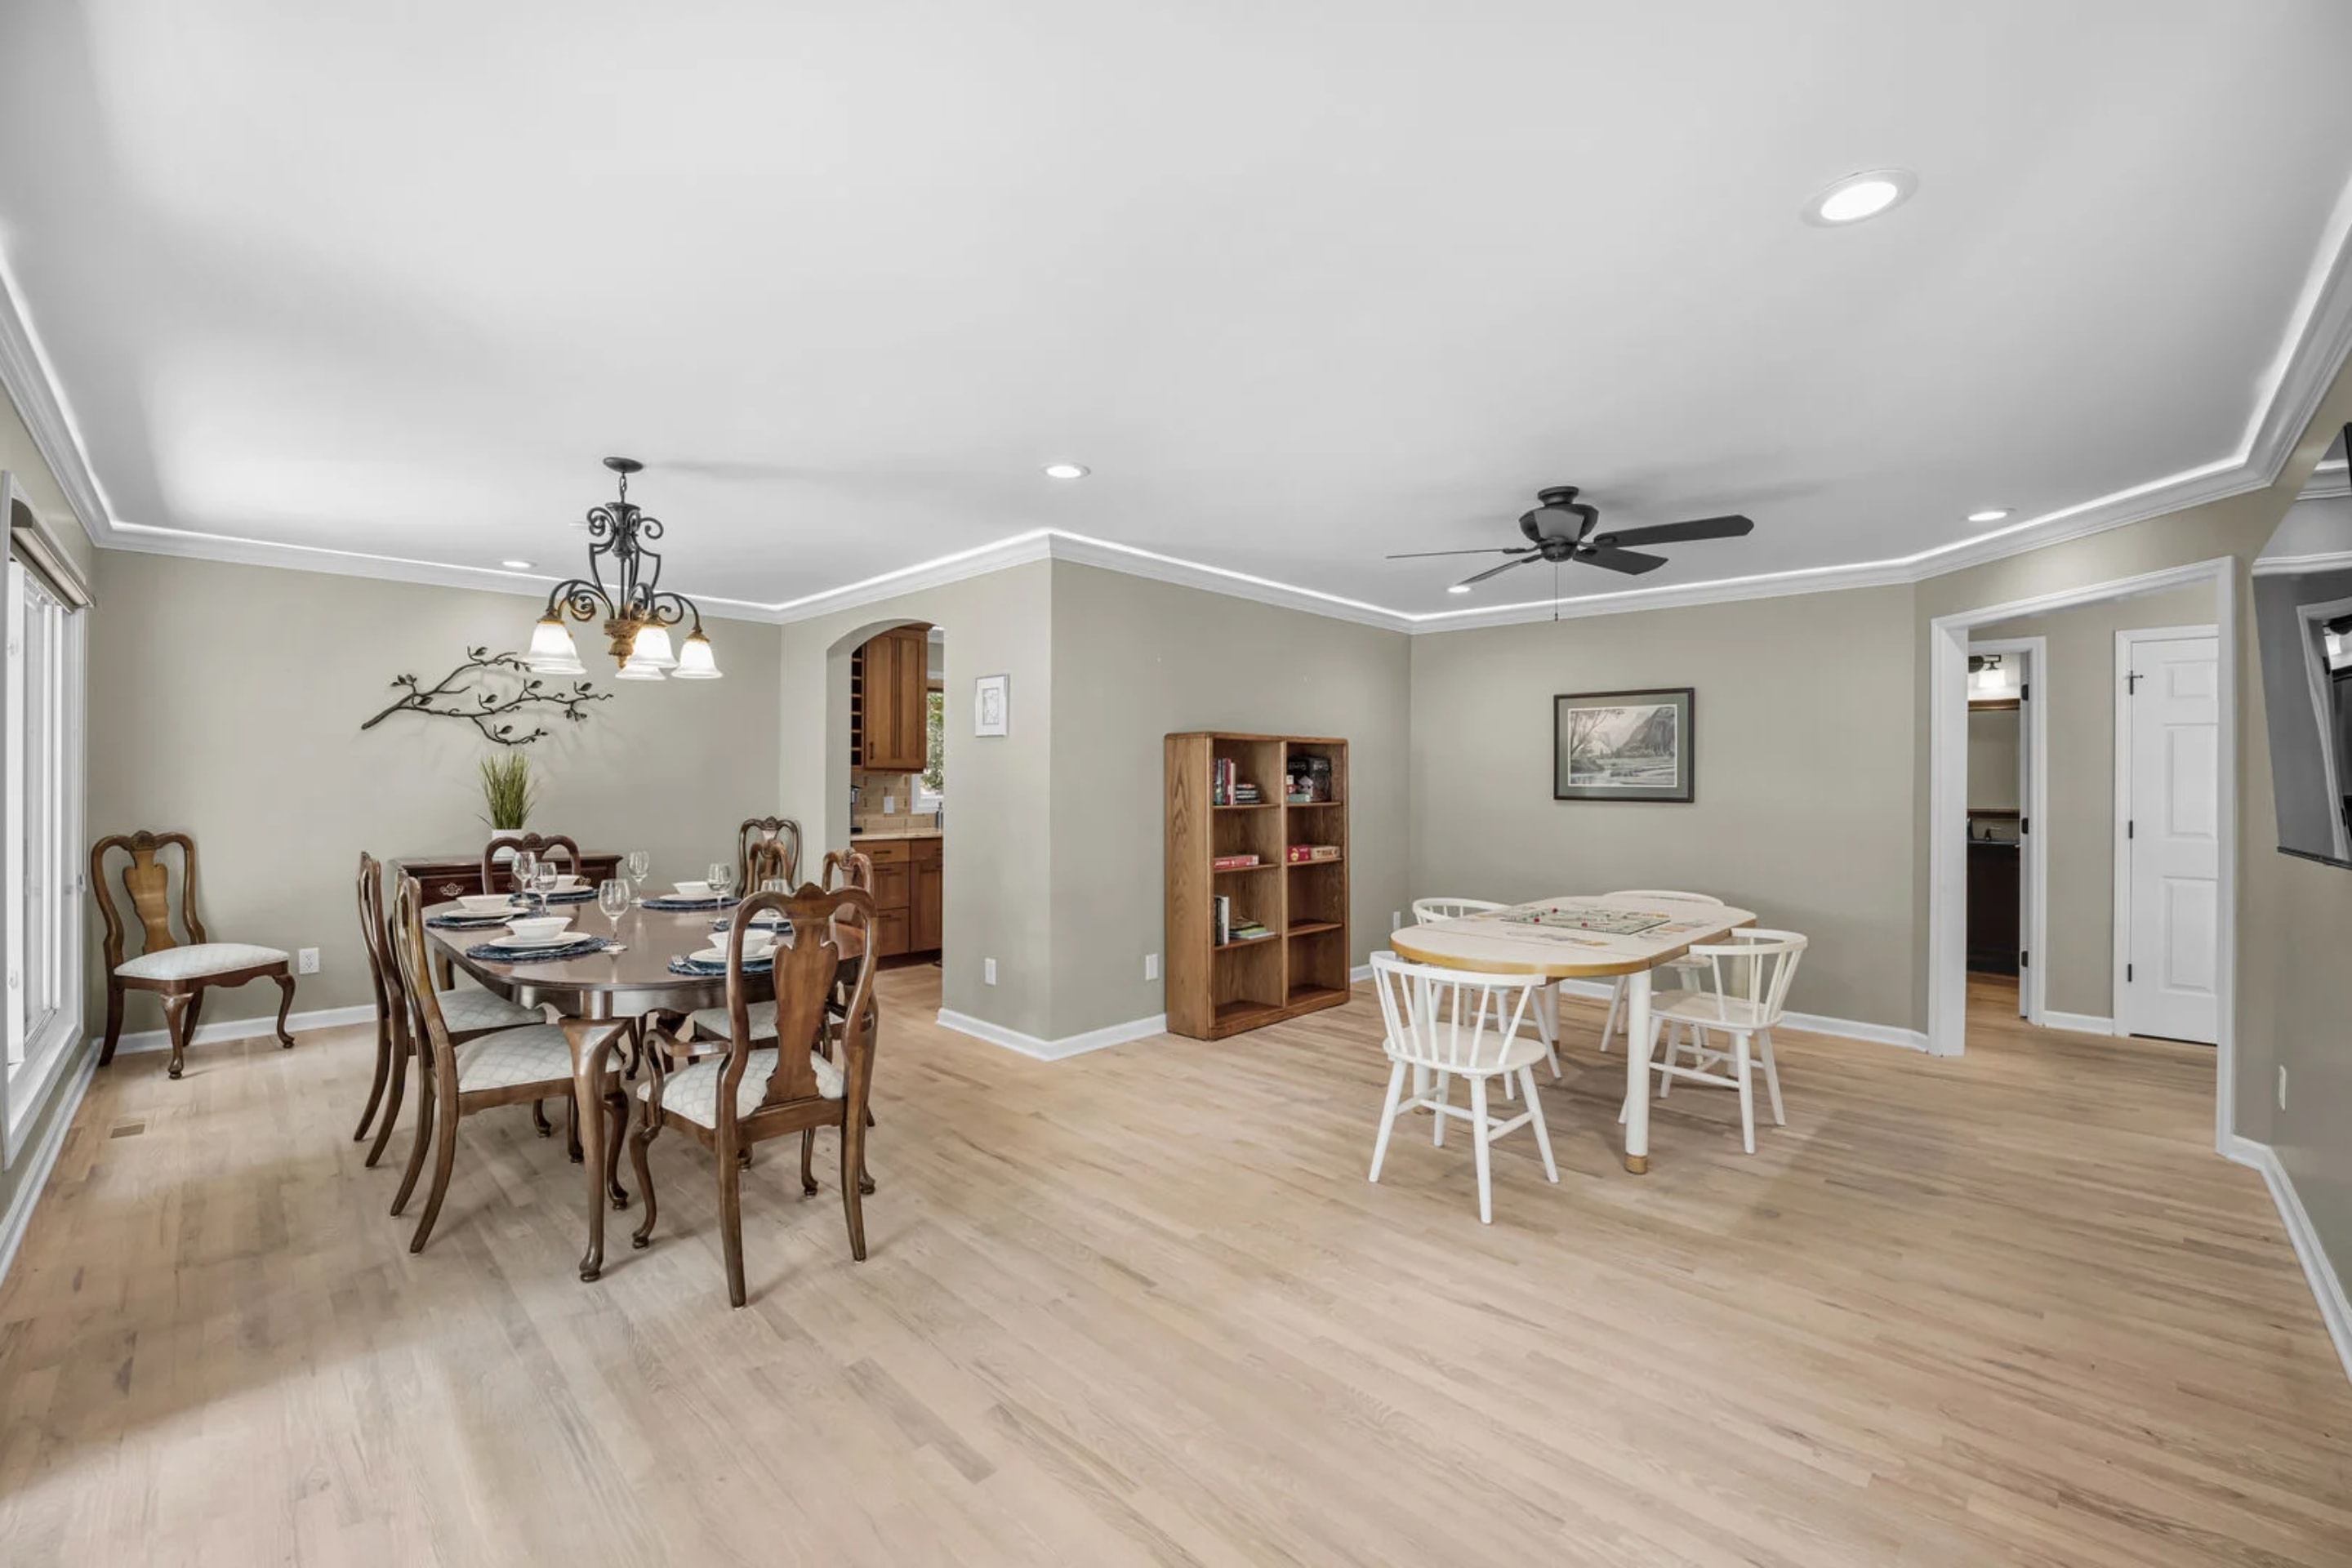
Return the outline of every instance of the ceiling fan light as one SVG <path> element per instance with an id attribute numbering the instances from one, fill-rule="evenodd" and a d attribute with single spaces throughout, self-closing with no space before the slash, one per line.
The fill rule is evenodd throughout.
<path id="1" fill-rule="evenodd" d="M 723 675 L 716 664 L 714 651 L 707 637 L 698 629 L 686 638 L 680 649 L 678 661 L 673 674 L 677 679 L 718 679 Z"/>
<path id="2" fill-rule="evenodd" d="M 659 672 L 677 667 L 678 661 L 673 651 L 667 628 L 658 625 L 648 624 L 640 627 L 633 640 L 629 663 L 641 663 Z"/>

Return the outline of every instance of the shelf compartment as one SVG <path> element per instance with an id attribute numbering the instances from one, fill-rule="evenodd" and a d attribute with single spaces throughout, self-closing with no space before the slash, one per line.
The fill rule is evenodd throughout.
<path id="1" fill-rule="evenodd" d="M 1290 926 L 1286 934 L 1293 938 L 1307 937 L 1344 929 L 1340 922 L 1330 921 L 1310 921 L 1302 922 L 1295 922 Z"/>

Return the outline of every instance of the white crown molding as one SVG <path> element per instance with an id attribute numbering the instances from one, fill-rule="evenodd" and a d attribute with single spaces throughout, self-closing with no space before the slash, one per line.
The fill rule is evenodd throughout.
<path id="1" fill-rule="evenodd" d="M 1402 611 L 1202 563 L 1059 530 L 1035 529 L 819 593 L 772 603 L 697 597 L 704 604 L 728 604 L 740 619 L 791 623 L 1044 559 L 1066 560 L 1306 612 L 1411 633 L 1435 632 L 1913 583 L 2273 485 L 2352 350 L 2352 184 L 2347 184 L 2331 217 L 2234 454 L 1932 549 L 1872 562 L 1457 610 Z M 532 595 L 555 580 L 437 563 L 125 522 L 106 505 L 52 370 L 0 258 L 0 374 L 96 543 L 152 552 Z"/>
<path id="2" fill-rule="evenodd" d="M 2352 567 L 2352 551 L 2313 552 L 2302 555 L 2258 558 L 2251 566 L 2251 574 L 2256 577 L 2297 574 Z"/>
<path id="3" fill-rule="evenodd" d="M 2342 459 L 2328 459 L 2318 464 L 2297 498 L 2302 500 L 2327 499 L 2352 494 L 2352 466 Z"/>
<path id="4" fill-rule="evenodd" d="M 942 1007 L 937 1014 L 937 1021 L 941 1026 L 1040 1060 L 1053 1061 L 1166 1033 L 1166 1016 L 1161 1014 L 1050 1041 Z"/>
<path id="5" fill-rule="evenodd" d="M 114 544 L 111 510 L 91 468 L 76 424 L 5 257 L 0 253 L 0 379 L 86 534 L 98 547 Z"/>
<path id="6" fill-rule="evenodd" d="M 2352 1377 L 2352 1300 L 2347 1300 L 2345 1284 L 2331 1262 L 2291 1178 L 2272 1146 L 2243 1136 L 2233 1136 L 2221 1152 L 2231 1161 L 2261 1173 L 2347 1377 Z"/>

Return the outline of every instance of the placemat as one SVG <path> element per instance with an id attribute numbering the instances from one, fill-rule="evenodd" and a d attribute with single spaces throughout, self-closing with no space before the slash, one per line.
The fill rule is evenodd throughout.
<path id="1" fill-rule="evenodd" d="M 559 946 L 508 947 L 493 942 L 478 944 L 466 951 L 468 959 L 513 964 L 544 963 L 592 955 L 604 950 L 609 944 L 606 938 L 591 936 Z"/>

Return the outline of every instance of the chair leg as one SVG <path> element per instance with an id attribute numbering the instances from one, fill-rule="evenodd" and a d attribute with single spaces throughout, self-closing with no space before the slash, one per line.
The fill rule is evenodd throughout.
<path id="1" fill-rule="evenodd" d="M 533 1124 L 539 1137 L 545 1138 L 551 1136 L 553 1129 L 544 1111 L 543 1101 L 534 1099 L 530 1103 Z"/>
<path id="2" fill-rule="evenodd" d="M 1758 1039 L 1772 1115 L 1776 1125 L 1786 1126 L 1786 1121 L 1780 1088 L 1779 1083 L 1770 1031 L 1765 1030 L 1759 1033 Z"/>
<path id="3" fill-rule="evenodd" d="M 605 1185 L 614 1210 L 626 1210 L 631 1195 L 618 1179 L 624 1142 L 628 1130 L 629 1104 L 627 1097 L 618 1089 L 605 1095 L 605 1109 L 608 1119 L 605 1153 Z"/>
<path id="4" fill-rule="evenodd" d="M 1735 1057 L 1745 1152 L 1752 1155 L 1756 1151 L 1753 1093 L 1750 1054 L 1750 1036 L 1744 1031 L 1735 1035 Z"/>
<path id="5" fill-rule="evenodd" d="M 1407 1068 L 1402 1058 L 1394 1061 L 1382 1110 L 1369 1176 L 1370 1182 L 1378 1183 L 1395 1119 L 1398 1115 Z"/>
<path id="6" fill-rule="evenodd" d="M 649 1145 L 656 1129 L 642 1115 L 638 1125 L 628 1140 L 632 1164 L 643 1198 L 644 1211 L 642 1219 L 632 1237 L 632 1247 L 642 1250 L 650 1245 L 657 1215 L 657 1203 L 649 1163 Z"/>
<path id="7" fill-rule="evenodd" d="M 106 1032 L 100 1059 L 100 1066 L 109 1065 L 113 1058 L 120 1038 L 124 1004 L 124 988 L 120 982 L 109 977 Z"/>
<path id="8" fill-rule="evenodd" d="M 421 1251 L 431 1233 L 448 1187 L 453 1171 L 457 1126 L 460 1118 L 452 1096 L 450 1103 L 439 1107 L 435 1127 L 433 1175 L 424 1208 L 408 1249 L 414 1254 Z"/>
<path id="9" fill-rule="evenodd" d="M 1433 1111 L 1433 1144 L 1443 1148 L 1445 1125 L 1449 1119 L 1443 1108 L 1450 1104 L 1450 1074 L 1440 1070 L 1435 1075 L 1433 1092 L 1435 1106 L 1439 1108 Z"/>
<path id="10" fill-rule="evenodd" d="M 184 994 L 165 994 L 162 1000 L 171 1047 L 171 1054 L 167 1072 L 169 1079 L 177 1079 L 183 1076 L 185 1047 L 188 1042 L 186 1016 L 191 998 Z"/>
<path id="11" fill-rule="evenodd" d="M 803 1130 L 801 1157 L 801 1179 L 804 1196 L 814 1196 L 818 1191 L 818 1186 L 813 1173 L 814 1128 Z"/>
<path id="12" fill-rule="evenodd" d="M 1544 1037 L 1546 1052 L 1552 1078 L 1557 1080 L 1562 1078 L 1563 1071 L 1558 1050 L 1560 990 L 1556 983 L 1543 988 L 1540 994 L 1543 1016 L 1549 1026 Z"/>
<path id="13" fill-rule="evenodd" d="M 567 1097 L 564 1102 L 566 1108 L 567 1155 L 572 1163 L 583 1163 L 584 1152 L 580 1137 L 578 1121 L 578 1108 L 576 1097 Z"/>
<path id="14" fill-rule="evenodd" d="M 842 1134 L 841 1170 L 845 1219 L 854 1260 L 863 1261 L 867 1255 L 862 1213 L 864 1146 L 866 1131 L 861 1115 L 845 1116 Z"/>
<path id="15" fill-rule="evenodd" d="M 1487 1109 L 1487 1079 L 1483 1074 L 1470 1078 L 1472 1128 L 1481 1222 L 1491 1225 L 1491 1159 Z"/>
<path id="16" fill-rule="evenodd" d="M 1620 976 L 1613 980 L 1611 1001 L 1601 1037 L 1600 1048 L 1604 1054 L 1609 1051 L 1612 1041 L 1619 1027 L 1621 1014 L 1624 1006 L 1626 984 L 1623 977 Z"/>
<path id="17" fill-rule="evenodd" d="M 385 1092 L 390 1073 L 392 1042 L 388 1018 L 379 1014 L 376 1031 L 376 1058 L 371 1087 L 362 1112 L 352 1137 L 355 1142 L 364 1141 Z"/>
<path id="18" fill-rule="evenodd" d="M 1681 1026 L 1676 1023 L 1669 1022 L 1664 1025 L 1663 1054 L 1659 1059 L 1663 1069 L 1670 1069 L 1676 1064 L 1681 1039 Z M 1661 1070 L 1657 1097 L 1662 1100 L 1670 1096 L 1675 1075 L 1671 1070 Z"/>
<path id="19" fill-rule="evenodd" d="M 740 1308 L 746 1304 L 747 1297 L 742 1254 L 740 1187 L 740 1167 L 733 1146 L 724 1142 L 715 1151 L 718 1179 L 719 1218 L 730 1305 Z"/>
<path id="20" fill-rule="evenodd" d="M 406 1082 L 410 1074 L 411 1055 L 403 1040 L 395 1035 L 393 1044 L 387 1098 L 373 1142 L 365 1159 L 365 1164 L 371 1168 L 376 1165 L 388 1144 L 402 1108 Z"/>
<path id="21" fill-rule="evenodd" d="M 187 1011 L 184 1027 L 191 1044 L 197 1029 L 206 993 L 201 986 L 189 994 Z"/>
<path id="22" fill-rule="evenodd" d="M 288 1027 L 288 1022 L 295 994 L 296 982 L 292 974 L 279 974 L 272 977 L 280 988 L 281 994 L 275 1031 L 282 1049 L 290 1049 L 295 1042 Z"/>
<path id="23" fill-rule="evenodd" d="M 1559 1181 L 1559 1175 L 1531 1068 L 1520 1069 L 1531 1128 L 1538 1146 L 1549 1180 L 1556 1184 Z"/>
<path id="24" fill-rule="evenodd" d="M 419 1103 L 412 1146 L 401 1183 L 396 1190 L 390 1210 L 391 1215 L 399 1216 L 415 1188 L 424 1166 L 425 1152 L 433 1141 L 435 1097 L 430 1080 L 420 1068 Z M 384 1131 L 388 1133 L 391 1125 L 388 1121 Z"/>

